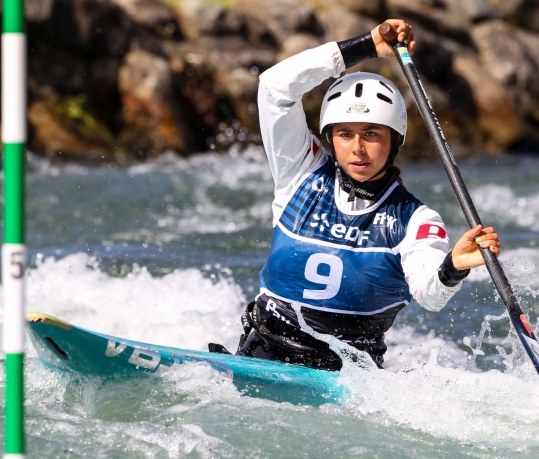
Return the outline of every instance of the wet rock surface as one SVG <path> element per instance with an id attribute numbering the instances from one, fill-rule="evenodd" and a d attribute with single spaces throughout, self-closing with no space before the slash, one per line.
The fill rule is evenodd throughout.
<path id="1" fill-rule="evenodd" d="M 259 74 L 281 60 L 303 50 L 333 40 L 343 40 L 369 30 L 387 17 L 403 17 L 414 26 L 418 41 L 414 61 L 452 149 L 459 155 L 481 150 L 494 153 L 513 151 L 536 152 L 539 146 L 539 3 L 529 0 L 480 0 L 469 2 L 454 0 L 346 0 L 336 3 L 317 0 L 85 0 L 28 0 L 25 5 L 28 24 L 29 150 L 49 156 L 84 157 L 120 161 L 154 156 L 170 150 L 183 154 L 225 148 L 235 143 L 259 142 L 256 95 Z M 403 92 L 409 109 L 410 129 L 403 155 L 411 159 L 434 157 L 431 142 L 397 63 L 379 59 L 364 62 L 353 69 L 380 73 L 392 79 Z M 327 86 L 323 85 L 303 98 L 309 123 L 316 129 L 320 99 Z"/>

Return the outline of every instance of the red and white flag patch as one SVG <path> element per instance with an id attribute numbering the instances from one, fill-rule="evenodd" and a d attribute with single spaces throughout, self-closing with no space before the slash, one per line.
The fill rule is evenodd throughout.
<path id="1" fill-rule="evenodd" d="M 447 234 L 444 228 L 440 226 L 433 224 L 424 224 L 419 227 L 416 239 L 433 238 L 437 238 L 446 239 Z"/>

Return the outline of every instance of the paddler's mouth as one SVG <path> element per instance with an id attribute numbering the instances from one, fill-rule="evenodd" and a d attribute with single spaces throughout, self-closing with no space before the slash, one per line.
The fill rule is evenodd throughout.
<path id="1" fill-rule="evenodd" d="M 348 165 L 354 170 L 365 170 L 370 164 L 370 162 L 356 161 L 353 162 Z"/>

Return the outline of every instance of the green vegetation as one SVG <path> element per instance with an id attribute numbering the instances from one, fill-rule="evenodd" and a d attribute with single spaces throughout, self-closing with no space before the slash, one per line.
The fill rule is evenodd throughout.
<path id="1" fill-rule="evenodd" d="M 74 96 L 67 96 L 59 100 L 55 106 L 55 110 L 61 120 L 66 121 L 70 125 L 72 129 L 79 132 L 79 135 L 106 145 L 112 145 L 114 142 L 114 137 L 110 130 L 98 120 L 99 116 L 93 113 L 89 103 L 85 94 L 79 94 Z"/>

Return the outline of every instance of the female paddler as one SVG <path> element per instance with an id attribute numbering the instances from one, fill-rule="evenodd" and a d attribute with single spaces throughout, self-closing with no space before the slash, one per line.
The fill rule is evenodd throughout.
<path id="1" fill-rule="evenodd" d="M 318 332 L 332 335 L 358 349 L 367 352 L 378 366 L 382 366 L 386 349 L 384 334 L 392 325 L 398 312 L 413 298 L 428 311 L 439 311 L 459 289 L 470 268 L 484 264 L 479 245 L 499 255 L 500 243 L 494 229 L 478 226 L 464 233 L 451 250 L 444 223 L 439 214 L 415 198 L 403 185 L 394 162 L 406 136 L 407 114 L 403 97 L 392 82 L 377 74 L 358 72 L 340 76 L 347 69 L 366 59 L 381 57 L 395 59 L 393 48 L 379 35 L 377 26 L 370 32 L 342 42 L 331 42 L 288 58 L 261 74 L 258 101 L 262 137 L 275 185 L 275 198 L 273 202 L 273 238 L 269 257 L 260 275 L 261 291 L 242 316 L 245 333 L 241 338 L 237 354 L 306 365 L 310 367 L 339 370 L 343 362 L 327 345 L 302 331 L 290 303 L 298 302 L 307 324 Z M 302 96 L 329 78 L 337 78 L 323 98 L 320 119 L 320 135 L 329 145 L 328 152 L 308 127 L 302 105 Z M 412 54 L 415 45 L 413 28 L 403 20 L 388 20 Z"/>

